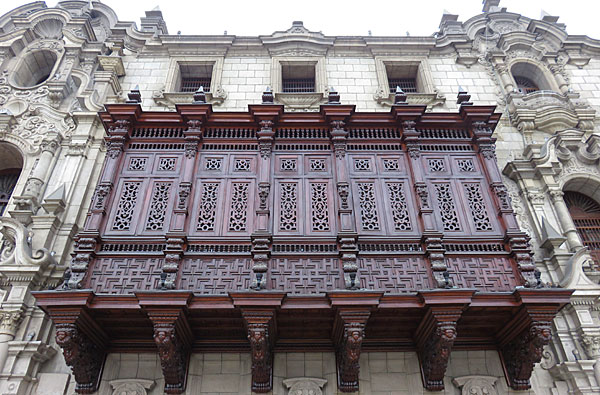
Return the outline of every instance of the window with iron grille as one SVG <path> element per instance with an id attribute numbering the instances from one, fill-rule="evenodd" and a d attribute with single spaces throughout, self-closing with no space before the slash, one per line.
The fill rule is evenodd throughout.
<path id="1" fill-rule="evenodd" d="M 582 242 L 589 250 L 590 254 L 594 260 L 596 268 L 600 269 L 600 206 L 597 202 L 585 195 L 575 192 L 569 191 L 564 193 L 564 200 L 569 210 L 572 219 Z"/>
<path id="2" fill-rule="evenodd" d="M 307 63 L 305 64 L 282 64 L 282 92 L 287 93 L 315 93 L 315 65 L 312 63 Z"/>
<path id="3" fill-rule="evenodd" d="M 388 78 L 389 85 L 391 93 L 394 93 L 399 86 L 405 93 L 417 93 L 416 78 Z"/>
<path id="4" fill-rule="evenodd" d="M 418 70 L 419 68 L 418 64 L 408 64 L 386 63 L 385 67 L 388 80 L 389 88 L 391 93 L 395 92 L 398 86 L 406 93 L 412 93 L 423 92 L 420 87 Z"/>
<path id="5" fill-rule="evenodd" d="M 20 169 L 10 169 L 6 170 L 0 171 L 0 215 L 2 215 L 5 209 L 8 204 L 10 198 L 18 179 L 20 173 Z"/>
<path id="6" fill-rule="evenodd" d="M 203 88 L 204 92 L 210 92 L 210 89 L 212 77 L 212 64 L 208 64 L 186 65 L 180 65 L 180 78 L 179 91 L 188 93 L 197 91 L 201 85 Z"/>
<path id="7" fill-rule="evenodd" d="M 517 85 L 517 88 L 520 93 L 526 94 L 537 91 L 539 90 L 538 86 L 532 81 L 528 78 L 520 76 L 514 76 L 515 81 Z"/>

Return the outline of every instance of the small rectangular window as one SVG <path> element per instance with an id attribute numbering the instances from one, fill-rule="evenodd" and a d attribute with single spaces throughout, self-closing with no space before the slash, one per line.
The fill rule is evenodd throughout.
<path id="1" fill-rule="evenodd" d="M 406 93 L 416 93 L 420 91 L 417 80 L 418 74 L 418 65 L 400 65 L 392 63 L 386 65 L 386 71 L 388 79 L 389 87 L 391 93 L 395 92 L 398 86 Z"/>
<path id="2" fill-rule="evenodd" d="M 188 93 L 197 91 L 201 85 L 203 88 L 204 92 L 210 92 L 213 64 L 191 65 L 182 64 L 180 67 L 180 78 L 179 91 Z"/>
<path id="3" fill-rule="evenodd" d="M 315 65 L 311 63 L 307 63 L 305 64 L 282 64 L 282 92 L 287 93 L 315 93 Z"/>

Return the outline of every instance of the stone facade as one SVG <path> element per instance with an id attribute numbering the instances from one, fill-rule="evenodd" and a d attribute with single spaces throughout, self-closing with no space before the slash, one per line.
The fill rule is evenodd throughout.
<path id="1" fill-rule="evenodd" d="M 427 105 L 429 111 L 457 111 L 456 94 L 464 90 L 477 105 L 496 105 L 503 116 L 496 130 L 498 163 L 521 228 L 531 236 L 535 262 L 544 282 L 575 290 L 570 303 L 554 321 L 552 343 L 546 347 L 532 377 L 532 394 L 600 394 L 600 272 L 570 215 L 564 194 L 577 192 L 600 203 L 600 124 L 596 113 L 600 106 L 600 40 L 569 35 L 555 16 L 536 21 L 498 7 L 498 1 L 484 1 L 484 13 L 461 23 L 455 15 L 443 15 L 438 32 L 430 37 L 333 37 L 310 31 L 297 21 L 287 30 L 257 37 L 169 35 L 160 11 L 147 11 L 140 27 L 118 20 L 117 13 L 100 2 L 64 1 L 49 9 L 42 1 L 21 6 L 0 18 L 0 171 L 21 170 L 0 223 L 3 243 L 0 255 L 0 393 L 5 394 L 73 394 L 75 379 L 55 341 L 55 329 L 47 316 L 36 306 L 32 291 L 57 288 L 69 266 L 75 233 L 82 227 L 107 150 L 103 128 L 97 114 L 105 104 L 126 102 L 128 91 L 139 90 L 144 110 L 167 111 L 179 103 L 192 102 L 192 94 L 178 92 L 185 66 L 209 69 L 210 86 L 205 87 L 207 100 L 218 111 L 246 111 L 249 104 L 260 103 L 267 85 L 273 88 L 275 102 L 286 106 L 286 111 L 318 111 L 333 86 L 344 104 L 356 104 L 358 111 L 388 111 L 394 100 L 388 82 L 395 68 L 417 81 L 419 93 L 408 93 L 408 102 Z M 281 353 L 274 353 L 274 394 L 337 394 L 334 352 Z M 424 394 L 416 352 L 362 352 L 360 375 L 361 394 Z M 246 353 L 192 353 L 185 393 L 250 393 L 250 356 Z M 527 393 L 509 390 L 497 351 L 453 351 L 446 374 L 444 394 L 494 394 Z M 157 354 L 112 354 L 106 360 L 98 394 L 162 394 L 164 380 Z M 309 67 L 314 77 L 314 92 L 301 95 L 282 91 L 283 72 L 294 67 Z M 529 94 L 519 90 L 518 78 L 527 78 L 540 89 Z"/>

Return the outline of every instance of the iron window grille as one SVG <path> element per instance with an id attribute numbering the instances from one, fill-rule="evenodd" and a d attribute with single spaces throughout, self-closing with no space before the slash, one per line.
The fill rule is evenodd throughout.
<path id="1" fill-rule="evenodd" d="M 210 92 L 211 78 L 187 77 L 182 77 L 181 80 L 180 92 L 188 93 L 197 91 L 200 86 L 202 86 L 205 92 Z"/>
<path id="2" fill-rule="evenodd" d="M 285 93 L 315 93 L 315 78 L 283 78 L 282 83 L 282 91 Z"/>
<path id="3" fill-rule="evenodd" d="M 406 93 L 417 93 L 417 86 L 415 78 L 389 78 L 389 84 L 390 92 L 393 94 L 398 86 Z"/>
<path id="4" fill-rule="evenodd" d="M 514 78 L 517 85 L 517 88 L 520 93 L 524 94 L 528 94 L 539 90 L 538 86 L 532 81 L 528 78 L 519 76 L 515 76 Z"/>

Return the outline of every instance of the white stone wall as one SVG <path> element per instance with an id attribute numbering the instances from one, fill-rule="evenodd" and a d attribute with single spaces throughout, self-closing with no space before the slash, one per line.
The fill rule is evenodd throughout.
<path id="1" fill-rule="evenodd" d="M 430 392 L 423 389 L 417 354 L 413 352 L 378 352 L 362 353 L 360 364 L 360 394 L 379 395 L 412 395 L 425 394 L 460 395 L 462 390 L 452 383 L 454 378 L 477 375 L 497 378 L 495 385 L 498 394 L 541 395 L 556 394 L 543 386 L 553 384 L 536 378 L 534 373 L 533 383 L 536 387 L 531 391 L 514 391 L 509 389 L 504 378 L 498 353 L 494 351 L 453 351 L 451 356 L 445 380 L 445 392 Z M 211 353 L 209 354 L 193 354 L 190 359 L 186 395 L 201 394 L 251 394 L 251 362 L 249 353 Z M 284 379 L 304 377 L 327 379 L 327 382 L 323 388 L 323 395 L 343 395 L 337 390 L 335 353 L 313 352 L 304 353 L 275 353 L 274 365 L 273 395 L 287 395 L 288 391 L 283 383 Z M 156 353 L 122 354 L 115 353 L 108 356 L 98 394 L 111 394 L 111 381 L 127 379 L 150 380 L 154 381 L 152 388 L 148 391 L 148 395 L 158 395 L 163 393 L 164 381 L 158 357 Z M 74 388 L 72 381 L 69 388 Z"/>

